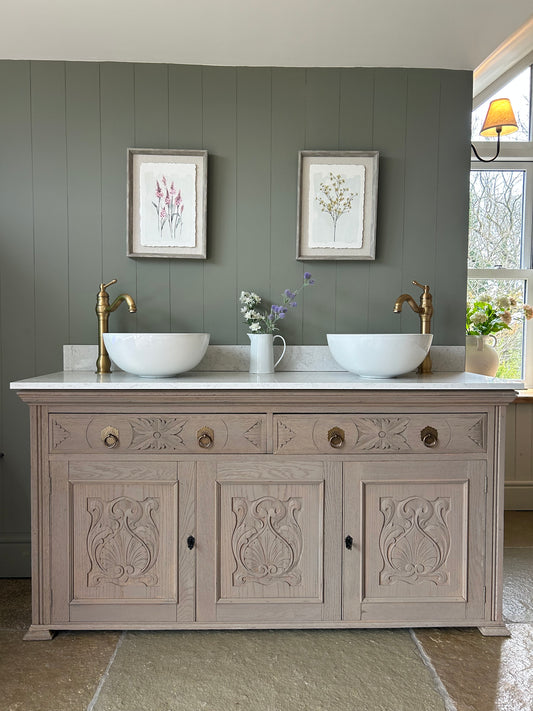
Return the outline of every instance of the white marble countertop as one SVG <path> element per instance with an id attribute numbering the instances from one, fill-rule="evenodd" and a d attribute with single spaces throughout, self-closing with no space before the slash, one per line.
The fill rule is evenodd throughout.
<path id="1" fill-rule="evenodd" d="M 524 381 L 499 379 L 466 372 L 439 372 L 428 375 L 409 374 L 391 379 L 365 379 L 345 371 L 309 371 L 279 372 L 269 375 L 253 375 L 246 372 L 188 372 L 174 378 L 143 378 L 120 371 L 99 375 L 91 371 L 69 370 L 12 382 L 9 387 L 14 390 L 191 390 L 197 389 L 226 390 L 389 390 L 524 390 Z"/>

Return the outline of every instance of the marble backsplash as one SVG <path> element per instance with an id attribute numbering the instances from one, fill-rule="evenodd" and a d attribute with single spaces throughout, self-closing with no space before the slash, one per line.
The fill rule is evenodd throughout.
<path id="1" fill-rule="evenodd" d="M 309 371 L 314 372 L 343 370 L 333 359 L 327 346 L 287 346 L 286 354 L 275 370 L 280 371 Z M 202 372 L 232 372 L 247 371 L 249 366 L 249 345 L 211 345 L 202 361 L 194 370 Z M 65 371 L 77 370 L 94 372 L 97 354 L 97 345 L 63 345 L 63 367 Z M 434 346 L 430 349 L 434 372 L 464 372 L 465 350 L 464 346 Z M 275 346 L 275 354 L 281 354 L 281 346 Z"/>

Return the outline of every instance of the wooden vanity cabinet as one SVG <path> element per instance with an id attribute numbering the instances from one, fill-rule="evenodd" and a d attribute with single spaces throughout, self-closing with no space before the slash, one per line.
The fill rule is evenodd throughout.
<path id="1" fill-rule="evenodd" d="M 505 407 L 514 397 L 514 391 L 402 392 L 370 391 L 56 391 L 20 391 L 32 412 L 33 622 L 26 639 L 45 639 L 59 629 L 290 627 L 375 627 L 423 625 L 477 625 L 485 634 L 505 634 L 501 613 L 503 430 Z"/>

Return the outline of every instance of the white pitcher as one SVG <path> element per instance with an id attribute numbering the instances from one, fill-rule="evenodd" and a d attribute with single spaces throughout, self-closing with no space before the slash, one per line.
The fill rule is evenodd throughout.
<path id="1" fill-rule="evenodd" d="M 250 360 L 249 373 L 262 374 L 274 373 L 274 370 L 284 356 L 286 349 L 286 343 L 284 338 L 280 335 L 247 333 L 250 339 Z M 273 349 L 273 343 L 276 338 L 279 338 L 283 344 L 283 350 L 280 356 L 274 364 Z"/>

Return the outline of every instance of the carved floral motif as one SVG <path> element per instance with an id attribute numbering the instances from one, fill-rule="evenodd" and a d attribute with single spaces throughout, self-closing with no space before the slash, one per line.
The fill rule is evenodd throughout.
<path id="1" fill-rule="evenodd" d="M 91 566 L 88 575 L 88 586 L 95 586 L 105 583 L 111 583 L 119 586 L 142 583 L 148 586 L 157 585 L 158 579 L 153 569 L 159 553 L 159 531 L 154 517 L 160 505 L 157 499 L 150 497 L 140 501 L 124 496 L 108 501 L 93 497 L 87 499 L 87 509 L 91 517 L 91 523 L 87 538 L 87 550 Z"/>
<path id="2" fill-rule="evenodd" d="M 411 449 L 406 439 L 403 434 L 409 423 L 409 419 L 405 418 L 391 418 L 378 417 L 374 418 L 357 418 L 355 422 L 358 432 L 357 449 L 370 450 L 376 449 L 381 450 L 386 450 L 391 449 L 396 450 Z"/>
<path id="3" fill-rule="evenodd" d="M 265 585 L 281 582 L 285 582 L 290 585 L 298 585 L 301 581 L 301 573 L 299 566 L 303 543 L 302 534 L 297 518 L 298 513 L 301 509 L 302 501 L 300 497 L 291 497 L 285 501 L 267 496 L 253 501 L 240 497 L 235 497 L 231 506 L 236 518 L 236 525 L 232 535 L 232 546 L 236 567 L 233 573 L 233 585 L 242 585 L 251 581 Z"/>
<path id="4" fill-rule="evenodd" d="M 130 447 L 141 450 L 175 450 L 185 445 L 181 433 L 185 424 L 185 420 L 178 420 L 174 418 L 166 418 L 156 417 L 150 418 L 146 417 L 131 420 L 131 424 L 133 432 L 133 439 Z"/>
<path id="5" fill-rule="evenodd" d="M 384 523 L 380 533 L 379 546 L 383 561 L 383 567 L 380 573 L 380 584 L 387 585 L 397 582 L 412 584 L 430 581 L 438 585 L 448 583 L 449 575 L 445 568 L 450 548 L 450 532 L 446 521 L 450 507 L 450 499 L 446 497 L 439 497 L 432 501 L 421 497 L 412 497 L 399 501 L 388 497 L 381 499 L 380 509 L 384 517 Z"/>

